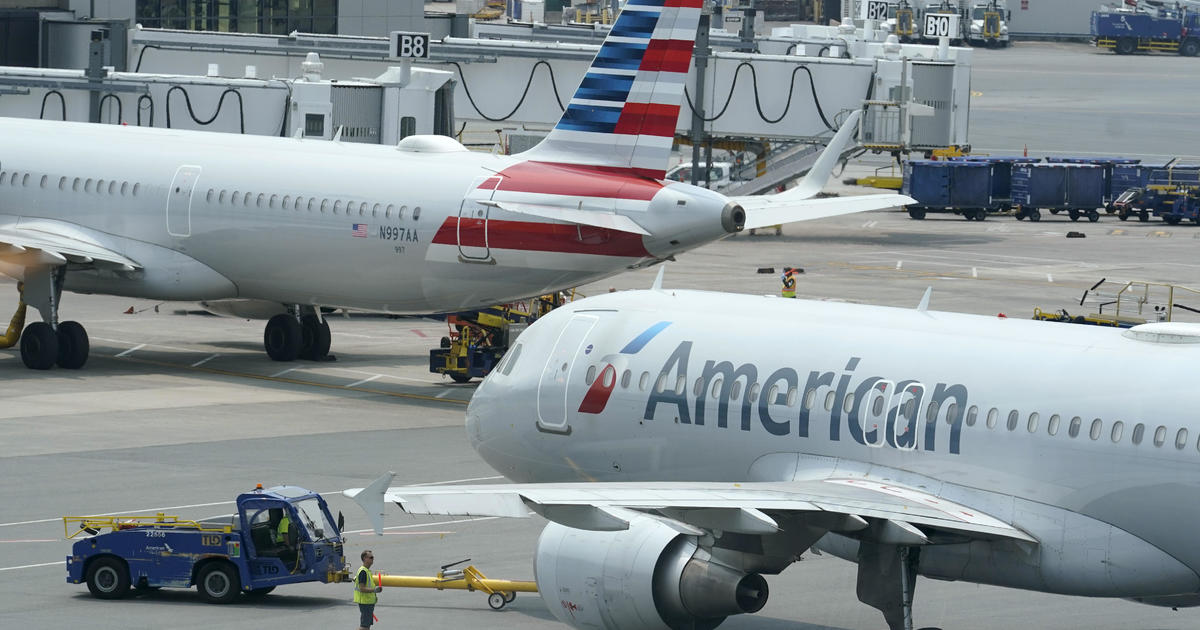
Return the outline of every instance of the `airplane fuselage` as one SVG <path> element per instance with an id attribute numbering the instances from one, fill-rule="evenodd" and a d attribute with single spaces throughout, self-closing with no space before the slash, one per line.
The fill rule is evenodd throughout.
<path id="1" fill-rule="evenodd" d="M 1041 541 L 1036 551 L 1007 553 L 967 544 L 929 548 L 922 553 L 923 574 L 1082 595 L 1149 597 L 1200 591 L 1200 555 L 1186 526 L 1200 518 L 1200 423 L 1189 412 L 1200 403 L 1200 393 L 1179 378 L 1200 360 L 1200 331 L 1180 324 L 1167 325 L 1167 333 L 1142 332 L 857 305 L 683 292 L 651 291 L 600 296 L 563 308 L 540 321 L 521 338 L 520 347 L 479 387 L 468 413 L 468 431 L 482 458 L 515 481 L 768 481 L 844 477 L 916 488 L 1009 522 Z"/>

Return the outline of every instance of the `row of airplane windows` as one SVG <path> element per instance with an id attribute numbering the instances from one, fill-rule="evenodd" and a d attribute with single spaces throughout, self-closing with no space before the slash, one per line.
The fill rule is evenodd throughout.
<path id="1" fill-rule="evenodd" d="M 1031 412 L 1022 424 L 1022 413 L 1012 409 L 1007 415 L 1005 426 L 1008 431 L 1015 431 L 1023 424 L 1028 432 L 1038 433 L 1041 423 L 1041 413 Z M 598 376 L 605 379 L 602 384 L 606 387 L 613 387 L 618 379 L 615 370 L 602 369 L 599 365 L 590 365 L 585 374 L 585 384 L 590 386 Z M 1125 435 L 1126 423 L 1118 420 L 1112 423 L 1107 437 L 1114 443 L 1120 443 Z M 1091 440 L 1100 440 L 1104 435 L 1104 420 L 1095 417 L 1090 423 L 1088 434 Z M 878 394 L 872 401 L 870 413 L 873 418 L 883 417 L 887 396 Z M 1144 441 L 1147 425 L 1136 422 L 1130 432 L 1130 442 L 1138 446 Z M 1063 419 L 1059 414 L 1052 414 L 1046 422 L 1046 433 L 1052 437 L 1059 433 Z M 1162 447 L 1167 441 L 1169 429 L 1161 425 L 1154 429 L 1151 441 L 1155 447 Z M 1082 430 L 1084 421 L 1080 416 L 1074 416 L 1068 422 L 1067 435 L 1072 438 L 1078 437 Z M 959 421 L 961 410 L 955 402 L 946 407 L 944 415 L 947 424 L 952 425 Z M 994 407 L 986 411 L 984 424 L 989 429 L 995 429 L 999 424 L 1000 410 Z M 1189 441 L 1188 428 L 1180 428 L 1175 432 L 1174 445 L 1177 450 L 1185 449 Z M 902 418 L 916 418 L 916 396 L 911 396 L 901 407 Z M 964 424 L 970 428 L 977 424 L 981 409 L 973 405 L 967 409 Z M 796 407 L 799 392 L 797 387 L 789 387 L 783 394 L 785 406 Z M 937 401 L 932 401 L 926 406 L 925 421 L 936 422 L 940 409 Z M 728 396 L 730 401 L 737 400 L 742 396 L 742 379 L 737 379 L 729 387 Z M 747 402 L 756 403 L 762 388 L 756 381 L 746 388 Z M 722 377 L 711 380 L 711 397 L 719 400 L 724 385 Z M 804 410 L 811 410 L 816 402 L 816 389 L 810 389 L 805 393 L 803 404 Z M 831 390 L 826 393 L 823 407 L 826 412 L 833 411 L 837 396 L 836 391 Z M 854 407 L 855 394 L 848 391 L 842 401 L 842 410 L 848 414 Z M 620 375 L 619 386 L 627 390 L 632 385 L 633 373 L 627 369 Z M 642 372 L 637 383 L 638 391 L 646 391 L 652 378 L 650 372 Z M 676 395 L 683 395 L 687 385 L 684 375 L 678 375 L 673 388 Z M 657 393 L 664 393 L 668 387 L 666 374 L 660 376 L 654 386 Z M 694 396 L 702 396 L 705 385 L 703 378 L 696 378 L 692 390 Z M 782 390 L 777 383 L 767 391 L 767 400 L 777 400 Z M 514 358 L 501 367 L 504 375 L 511 371 Z M 1195 446 L 1200 452 L 1200 437 Z"/>
<path id="2" fill-rule="evenodd" d="M 409 214 L 408 206 L 378 203 L 321 199 L 308 197 L 235 191 L 208 189 L 204 200 L 210 204 L 301 211 L 315 212 L 349 216 L 394 218 L 403 219 L 407 213 L 413 221 L 418 220 L 422 209 L 415 205 Z"/>
<path id="3" fill-rule="evenodd" d="M 141 184 L 122 181 L 60 176 L 57 182 L 57 188 L 64 191 L 69 190 L 80 192 L 116 195 L 138 195 L 141 191 Z M 31 173 L 0 171 L 0 187 L 7 184 L 13 187 L 29 187 L 31 183 Z M 52 185 L 50 176 L 43 175 L 34 183 L 45 190 Z"/>

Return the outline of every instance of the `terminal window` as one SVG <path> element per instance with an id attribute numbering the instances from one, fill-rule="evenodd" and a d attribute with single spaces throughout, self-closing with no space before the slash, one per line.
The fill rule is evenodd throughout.
<path id="1" fill-rule="evenodd" d="M 287 35 L 293 31 L 322 34 L 337 34 L 337 0 L 137 0 L 137 22 L 148 28 Z"/>

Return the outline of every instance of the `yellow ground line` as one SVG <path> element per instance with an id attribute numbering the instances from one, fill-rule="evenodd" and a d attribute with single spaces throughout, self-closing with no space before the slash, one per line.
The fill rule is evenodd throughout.
<path id="1" fill-rule="evenodd" d="M 356 387 L 322 383 L 297 379 L 231 371 L 207 367 L 194 367 L 146 359 L 130 357 L 120 357 L 122 361 L 132 362 L 161 367 L 233 377 L 241 377 L 277 383 L 319 387 L 344 391 L 354 391 L 400 398 L 461 405 L 467 405 L 469 401 L 446 398 L 438 398 L 426 395 L 400 392 L 392 392 L 370 388 Z"/>

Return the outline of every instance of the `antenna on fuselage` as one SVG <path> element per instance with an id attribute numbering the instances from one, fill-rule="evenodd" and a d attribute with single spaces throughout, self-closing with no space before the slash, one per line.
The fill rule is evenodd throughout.
<path id="1" fill-rule="evenodd" d="M 652 285 L 651 290 L 661 291 L 665 270 L 665 265 L 661 265 L 658 271 L 658 273 Z"/>
<path id="2" fill-rule="evenodd" d="M 932 292 L 932 286 L 926 288 L 926 290 L 917 308 L 917 311 L 923 313 L 927 311 L 929 304 Z"/>

